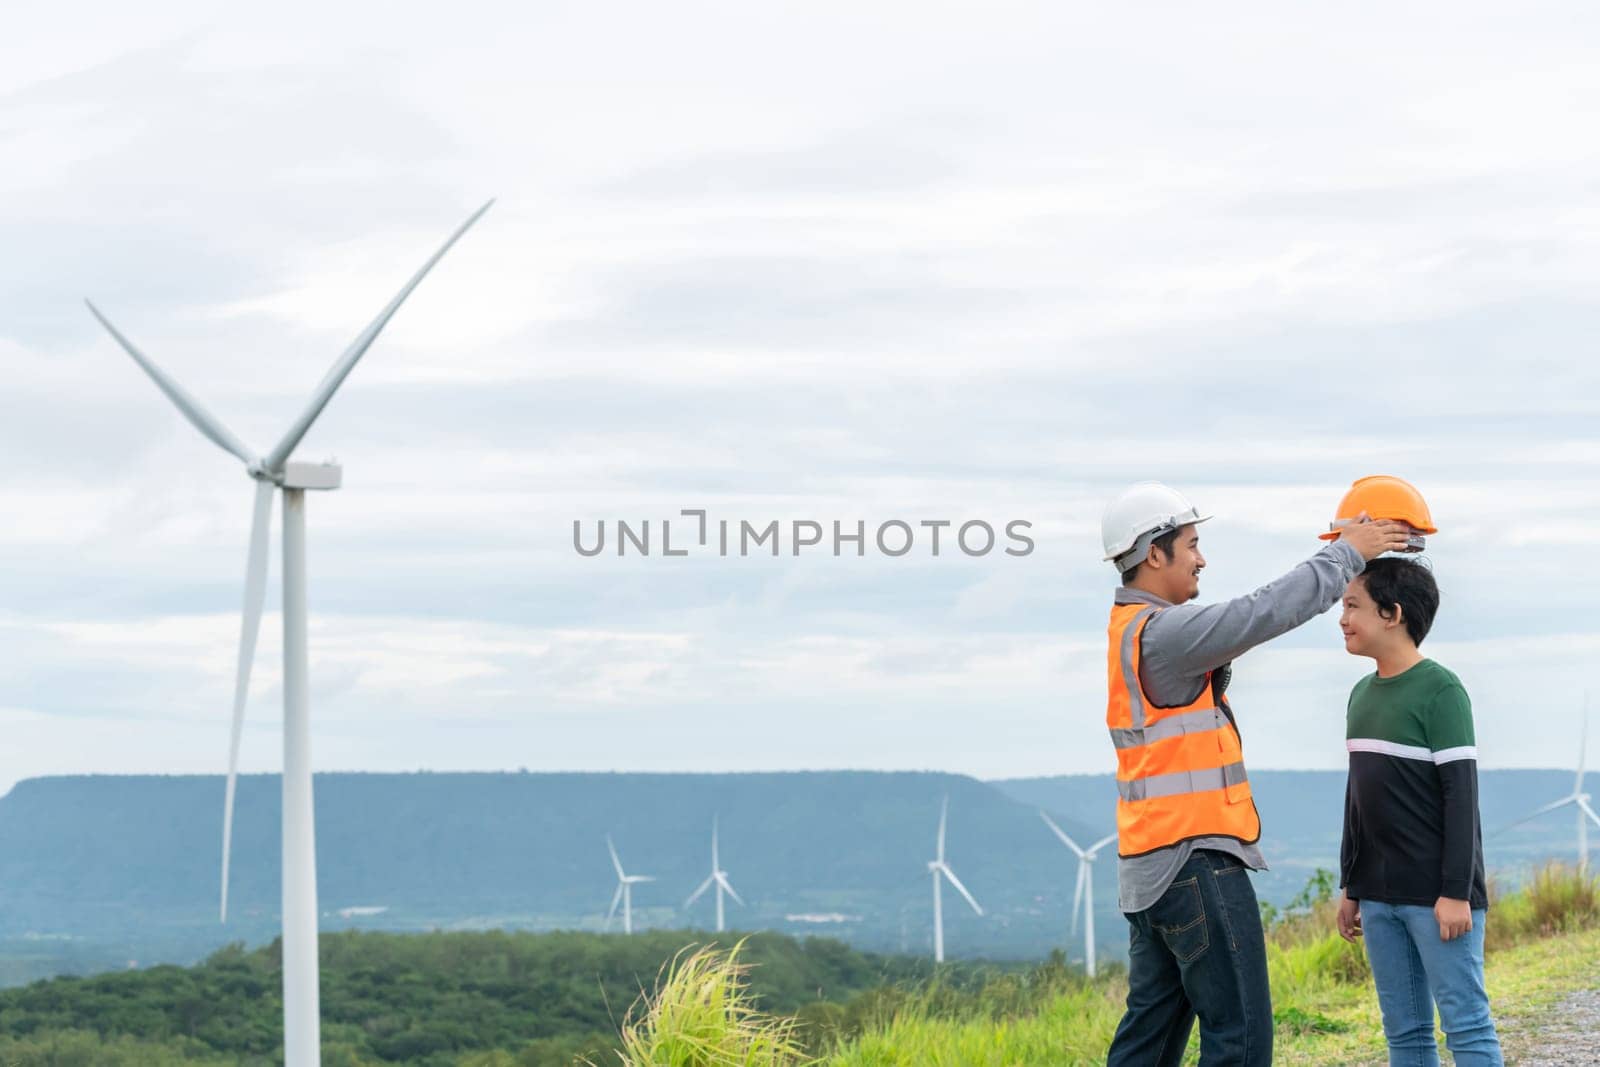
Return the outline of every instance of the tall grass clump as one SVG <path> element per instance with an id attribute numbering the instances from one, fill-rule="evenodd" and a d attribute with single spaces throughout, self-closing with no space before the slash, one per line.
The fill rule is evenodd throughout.
<path id="1" fill-rule="evenodd" d="M 665 967 L 654 992 L 643 995 L 631 1009 L 621 1031 L 622 1049 L 615 1051 L 620 1067 L 808 1067 L 810 1063 L 795 1037 L 795 1019 L 766 1015 L 753 1006 L 747 979 L 749 967 L 737 961 L 744 944 L 742 940 L 729 950 L 720 952 L 714 945 L 683 950 Z"/>
<path id="2" fill-rule="evenodd" d="M 1486 931 L 1486 949 L 1490 951 L 1511 946 L 1531 939 L 1578 932 L 1600 926 L 1600 875 L 1592 875 L 1570 864 L 1552 861 L 1539 868 L 1530 881 L 1515 892 L 1501 898 L 1491 883 L 1491 904 Z"/>
<path id="3" fill-rule="evenodd" d="M 1573 932 L 1591 927 L 1600 922 L 1600 878 L 1565 864 L 1550 863 L 1537 871 L 1527 890 L 1538 931 L 1542 935 Z"/>

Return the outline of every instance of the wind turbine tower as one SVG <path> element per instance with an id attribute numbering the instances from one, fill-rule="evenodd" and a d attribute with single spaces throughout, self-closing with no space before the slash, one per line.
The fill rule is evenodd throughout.
<path id="1" fill-rule="evenodd" d="M 606 843 L 618 880 L 618 885 L 607 916 L 607 925 L 614 918 L 620 902 L 623 909 L 624 933 L 632 935 L 631 915 L 631 887 L 635 884 L 655 881 L 652 876 L 629 875 L 625 873 L 611 838 L 607 834 Z"/>
<path id="2" fill-rule="evenodd" d="M 934 913 L 935 959 L 938 964 L 944 961 L 943 912 L 942 907 L 942 879 L 947 879 L 969 904 L 978 916 L 984 915 L 982 909 L 956 876 L 945 860 L 945 847 L 948 801 L 947 797 L 942 801 L 936 848 L 936 858 L 928 862 L 927 866 L 932 878 Z"/>
<path id="3" fill-rule="evenodd" d="M 491 200 L 466 220 L 342 353 L 316 388 L 309 403 L 274 447 L 264 455 L 252 451 L 189 393 L 130 342 L 93 304 L 86 301 L 91 313 L 202 435 L 240 460 L 255 485 L 224 805 L 220 917 L 226 922 L 231 848 L 231 827 L 244 710 L 264 598 L 273 495 L 283 492 L 283 630 L 282 925 L 285 1067 L 312 1067 L 320 1062 L 317 892 L 309 719 L 305 524 L 306 492 L 338 489 L 343 474 L 339 465 L 293 462 L 289 458 L 345 379 L 412 291 L 455 243 L 493 204 Z"/>
<path id="4" fill-rule="evenodd" d="M 710 874 L 690 896 L 686 901 L 684 906 L 686 910 L 709 889 L 715 887 L 716 921 L 716 932 L 720 933 L 725 930 L 725 909 L 723 896 L 725 891 L 737 903 L 744 907 L 744 903 L 732 886 L 727 874 L 720 866 L 718 846 L 718 822 L 714 816 L 712 842 L 712 862 Z"/>
<path id="5" fill-rule="evenodd" d="M 1096 961 L 1093 893 L 1093 864 L 1097 857 L 1099 850 L 1116 839 L 1116 833 L 1108 835 L 1086 848 L 1081 847 L 1054 822 L 1044 811 L 1040 810 L 1039 815 L 1061 842 L 1078 856 L 1079 864 L 1071 915 L 1071 937 L 1076 935 L 1081 905 L 1085 934 L 1085 966 L 1088 977 L 1093 978 L 1096 974 Z"/>

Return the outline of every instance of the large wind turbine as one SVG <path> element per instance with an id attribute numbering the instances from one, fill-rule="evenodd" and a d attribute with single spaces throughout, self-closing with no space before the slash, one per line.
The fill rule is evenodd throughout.
<path id="1" fill-rule="evenodd" d="M 284 1013 L 284 1062 L 287 1067 L 307 1067 L 320 1063 L 317 902 L 312 781 L 308 714 L 305 522 L 305 491 L 338 489 L 343 471 L 338 465 L 290 462 L 289 458 L 344 380 L 408 296 L 447 251 L 493 205 L 491 200 L 465 221 L 342 353 L 316 388 L 310 402 L 270 452 L 255 454 L 190 394 L 131 343 L 93 304 L 86 301 L 92 314 L 202 435 L 243 462 L 255 485 L 224 805 L 220 915 L 226 922 L 231 846 L 231 828 L 244 709 L 265 591 L 273 491 L 283 491 L 283 634 L 284 762 L 282 778 L 282 942 Z"/>
<path id="2" fill-rule="evenodd" d="M 1577 834 L 1578 863 L 1580 871 L 1586 870 L 1588 859 L 1588 824 L 1591 820 L 1600 828 L 1600 816 L 1591 804 L 1592 796 L 1584 791 L 1586 737 L 1588 722 L 1588 699 L 1586 694 L 1580 736 L 1577 769 L 1573 791 L 1565 797 L 1546 805 L 1506 826 L 1502 830 L 1508 829 L 1569 805 L 1575 806 Z"/>
<path id="3" fill-rule="evenodd" d="M 716 918 L 716 932 L 721 933 L 725 928 L 725 919 L 723 893 L 726 893 L 743 907 L 744 903 L 732 886 L 725 871 L 720 868 L 718 845 L 718 823 L 714 816 L 712 842 L 712 861 L 711 872 L 707 877 L 685 902 L 685 910 L 693 905 L 695 901 L 709 889 L 715 886 Z"/>
<path id="4" fill-rule="evenodd" d="M 629 875 L 625 873 L 611 838 L 607 834 L 606 841 L 612 862 L 618 878 L 618 885 L 607 916 L 607 925 L 614 918 L 620 902 L 623 909 L 624 934 L 632 934 L 631 913 L 631 888 L 633 884 L 651 882 L 655 880 L 652 876 Z"/>
<path id="5" fill-rule="evenodd" d="M 1079 857 L 1079 864 L 1071 916 L 1071 935 L 1076 936 L 1081 904 L 1085 933 L 1085 966 L 1088 977 L 1093 978 L 1096 974 L 1096 964 L 1093 892 L 1093 864 L 1097 857 L 1099 850 L 1118 838 L 1115 833 L 1108 835 L 1086 848 L 1081 847 L 1054 822 L 1044 811 L 1040 810 L 1039 815 L 1059 839 Z"/>
<path id="6" fill-rule="evenodd" d="M 927 867 L 932 876 L 934 909 L 935 957 L 936 962 L 944 962 L 944 946 L 941 878 L 947 879 L 969 904 L 978 916 L 984 915 L 982 909 L 960 881 L 945 861 L 945 842 L 948 802 L 946 796 L 942 803 L 937 839 L 936 858 L 928 862 Z"/>

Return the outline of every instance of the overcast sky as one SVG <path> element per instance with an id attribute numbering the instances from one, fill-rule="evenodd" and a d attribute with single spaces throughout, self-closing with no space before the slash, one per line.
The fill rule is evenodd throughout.
<path id="1" fill-rule="evenodd" d="M 222 771 L 251 493 L 239 463 L 196 434 L 83 310 L 86 295 L 255 449 L 271 447 L 340 350 L 459 222 L 491 195 L 499 202 L 415 292 L 297 453 L 344 463 L 345 488 L 309 500 L 313 749 L 321 770 L 933 768 L 992 776 L 1107 771 L 1103 629 L 1115 575 L 1100 559 L 1099 510 L 1128 481 L 1162 478 L 1218 517 L 1204 529 L 1206 599 L 1245 594 L 1310 554 L 1350 480 L 1389 471 L 1421 486 L 1442 529 L 1429 546 L 1445 599 L 1428 651 L 1467 682 L 1484 766 L 1569 766 L 1592 656 L 1600 655 L 1595 338 L 1600 329 L 1600 66 L 1594 15 L 1584 6 L 1236 8 L 880 4 L 445 4 L 423 19 L 384 4 L 223 15 L 207 3 L 15 11 L 0 54 L 0 346 L 7 400 L 0 430 L 0 788 L 38 773 Z M 1029 521 L 1034 552 L 851 557 L 579 556 L 571 524 L 671 518 L 696 507 L 716 521 Z M 1371 663 L 1344 655 L 1332 613 L 1238 663 L 1232 693 L 1253 767 L 1341 767 L 1344 696 Z M 277 547 L 242 764 L 257 772 L 280 767 Z"/>

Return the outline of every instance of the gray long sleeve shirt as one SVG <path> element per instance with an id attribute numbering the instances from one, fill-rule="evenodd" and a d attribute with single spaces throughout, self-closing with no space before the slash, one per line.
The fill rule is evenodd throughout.
<path id="1" fill-rule="evenodd" d="M 1139 683 L 1153 703 L 1170 706 L 1192 702 L 1203 688 L 1207 673 L 1224 667 L 1248 650 L 1305 623 L 1339 601 L 1349 581 L 1364 570 L 1365 560 L 1341 539 L 1330 544 L 1280 578 L 1244 596 L 1215 605 L 1171 604 L 1146 592 L 1125 587 L 1116 590 L 1115 603 L 1152 605 L 1164 608 L 1149 620 L 1143 635 Z M 1235 856 L 1253 870 L 1266 869 L 1266 862 L 1258 847 L 1229 837 L 1207 837 L 1187 841 L 1136 857 L 1118 859 L 1119 907 L 1124 912 L 1140 912 L 1154 905 L 1171 885 L 1179 870 L 1195 849 L 1211 849 Z"/>

